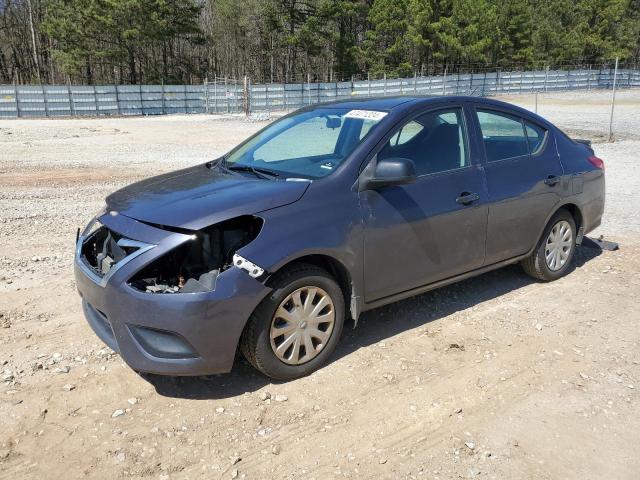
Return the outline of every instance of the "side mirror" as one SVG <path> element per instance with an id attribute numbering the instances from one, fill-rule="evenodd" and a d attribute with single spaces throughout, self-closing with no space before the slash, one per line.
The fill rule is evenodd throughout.
<path id="1" fill-rule="evenodd" d="M 363 189 L 376 189 L 389 186 L 402 185 L 414 182 L 417 178 L 415 164 L 411 159 L 399 157 L 393 157 L 379 160 L 376 165 L 372 177 L 365 180 Z"/>

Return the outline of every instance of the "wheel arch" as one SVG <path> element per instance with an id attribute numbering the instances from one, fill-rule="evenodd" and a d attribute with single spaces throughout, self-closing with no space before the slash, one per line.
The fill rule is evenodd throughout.
<path id="1" fill-rule="evenodd" d="M 345 304 L 348 308 L 347 310 L 350 314 L 351 318 L 357 321 L 358 314 L 358 310 L 355 300 L 355 288 L 352 277 L 348 269 L 343 262 L 332 256 L 325 254 L 315 253 L 305 255 L 291 259 L 279 267 L 276 271 L 272 272 L 270 277 L 266 280 L 266 285 L 272 287 L 274 279 L 277 278 L 277 274 L 294 265 L 301 264 L 310 264 L 326 270 L 337 282 L 344 296 Z"/>
<path id="2" fill-rule="evenodd" d="M 561 209 L 564 209 L 569 211 L 573 218 L 576 226 L 577 236 L 577 244 L 580 244 L 582 239 L 583 233 L 583 215 L 581 209 L 574 203 L 566 203 L 559 207 L 554 214 Z"/>
<path id="3" fill-rule="evenodd" d="M 576 235 L 576 244 L 580 245 L 583 235 L 583 215 L 579 206 L 572 202 L 567 202 L 556 206 L 547 217 L 540 231 L 537 239 L 529 253 L 532 253 L 538 246 L 551 219 L 561 210 L 566 210 L 571 215 L 575 222 L 577 234 Z"/>

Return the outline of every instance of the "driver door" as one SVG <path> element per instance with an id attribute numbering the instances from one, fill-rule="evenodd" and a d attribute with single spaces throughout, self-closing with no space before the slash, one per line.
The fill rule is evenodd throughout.
<path id="1" fill-rule="evenodd" d="M 407 291 L 481 267 L 484 261 L 487 218 L 487 195 L 482 167 L 471 160 L 466 124 L 468 124 L 463 107 L 447 108 L 424 112 L 395 131 L 373 160 L 395 157 L 410 158 L 415 164 L 418 177 L 415 183 L 364 191 L 359 194 L 364 216 L 364 247 L 365 301 L 370 302 Z"/>

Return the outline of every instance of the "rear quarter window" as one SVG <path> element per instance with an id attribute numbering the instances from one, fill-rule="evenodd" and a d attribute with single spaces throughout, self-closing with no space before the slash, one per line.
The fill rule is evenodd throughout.
<path id="1" fill-rule="evenodd" d="M 545 139 L 547 135 L 547 130 L 537 125 L 532 123 L 525 120 L 525 128 L 527 136 L 528 143 L 531 154 L 535 154 L 541 151 L 543 147 Z"/>

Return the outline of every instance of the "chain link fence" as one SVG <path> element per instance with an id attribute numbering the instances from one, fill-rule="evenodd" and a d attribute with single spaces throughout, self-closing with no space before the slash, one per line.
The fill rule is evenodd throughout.
<path id="1" fill-rule="evenodd" d="M 306 105 L 357 97 L 407 95 L 425 96 L 444 95 L 494 96 L 501 94 L 512 94 L 574 90 L 612 89 L 615 77 L 616 88 L 640 87 L 640 69 L 609 69 L 547 70 L 516 72 L 503 72 L 499 71 L 469 74 L 457 74 L 404 78 L 325 83 L 252 84 L 248 77 L 241 80 L 216 78 L 201 85 L 113 85 L 91 86 L 53 85 L 34 86 L 0 85 L 0 118 L 33 117 L 89 116 L 157 115 L 174 113 L 201 114 L 244 113 L 293 110 Z"/>

